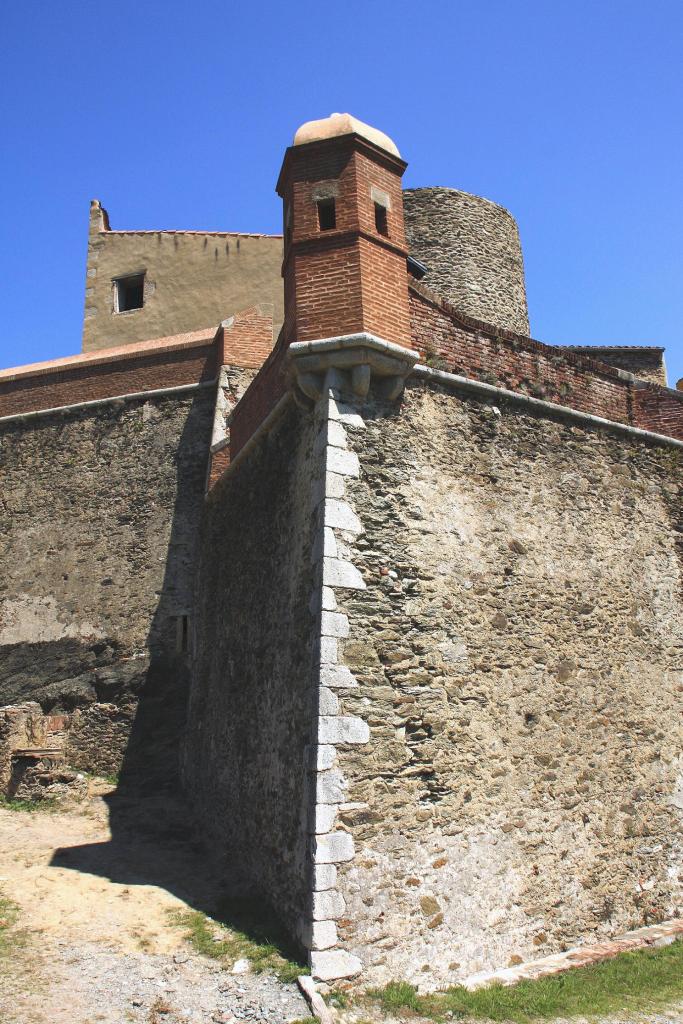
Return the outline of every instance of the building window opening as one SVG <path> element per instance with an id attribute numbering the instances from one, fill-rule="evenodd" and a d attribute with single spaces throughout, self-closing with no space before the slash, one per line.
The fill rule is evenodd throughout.
<path id="1" fill-rule="evenodd" d="M 190 640 L 190 617 L 186 614 L 176 616 L 176 653 L 185 653 L 189 652 L 191 647 Z"/>
<path id="2" fill-rule="evenodd" d="M 336 228 L 336 206 L 334 197 L 317 200 L 318 221 L 320 231 L 330 230 Z"/>
<path id="3" fill-rule="evenodd" d="M 385 236 L 388 236 L 388 226 L 387 211 L 386 207 L 376 202 L 375 201 L 374 206 L 375 227 L 377 232 Z"/>
<path id="4" fill-rule="evenodd" d="M 144 274 L 139 274 L 121 278 L 115 281 L 115 312 L 125 312 L 143 308 L 144 302 Z"/>

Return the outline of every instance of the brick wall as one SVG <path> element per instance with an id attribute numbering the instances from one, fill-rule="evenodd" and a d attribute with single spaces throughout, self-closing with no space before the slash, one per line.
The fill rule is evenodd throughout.
<path id="1" fill-rule="evenodd" d="M 159 339 L 29 366 L 0 371 L 0 417 L 75 404 L 99 399 L 208 381 L 215 378 L 221 365 L 255 369 L 261 366 L 273 347 L 273 310 L 268 304 L 249 308 L 236 315 L 224 326 L 172 337 Z"/>
<path id="2" fill-rule="evenodd" d="M 651 383 L 634 390 L 633 396 L 634 400 L 634 422 L 638 427 L 669 436 L 683 439 L 683 395 L 668 389 L 663 389 Z"/>
<path id="3" fill-rule="evenodd" d="M 411 283 L 410 296 L 412 342 L 426 364 L 470 378 L 582 411 L 600 417 L 683 439 L 683 402 L 671 391 L 652 384 L 634 385 L 618 376 L 617 370 L 585 355 L 543 344 L 510 331 L 493 327 L 456 311 L 446 302 L 419 285 Z"/>
<path id="4" fill-rule="evenodd" d="M 216 343 L 218 347 L 218 365 L 234 365 L 246 368 L 260 368 L 273 348 L 273 306 L 265 304 L 261 306 L 253 306 L 240 312 L 219 327 L 216 336 Z"/>
<path id="5" fill-rule="evenodd" d="M 21 368 L 11 373 L 0 376 L 0 416 L 5 416 L 75 404 L 98 399 L 212 380 L 217 372 L 216 347 L 212 341 L 203 340 L 168 348 L 142 350 L 129 355 L 118 355 L 114 358 L 57 361 L 40 368 Z"/>
<path id="6" fill-rule="evenodd" d="M 234 460 L 241 449 L 273 409 L 286 390 L 285 364 L 287 353 L 287 347 L 281 340 L 254 379 L 236 408 L 230 422 L 229 461 Z M 226 464 L 226 458 L 224 454 L 217 465 Z M 211 476 L 215 477 L 212 464 Z"/>
<path id="7" fill-rule="evenodd" d="M 400 179 L 406 164 L 355 135 L 288 149 L 277 189 L 284 200 L 286 224 L 284 269 L 285 283 L 285 334 L 288 340 L 304 341 L 367 330 L 396 343 L 406 344 L 409 337 L 409 316 L 407 302 L 406 248 Z M 317 199 L 334 197 L 336 228 L 322 232 L 318 224 Z M 375 201 L 386 207 L 387 236 L 379 232 L 375 223 Z"/>
<path id="8" fill-rule="evenodd" d="M 655 346 L 565 346 L 568 350 L 580 354 L 585 354 L 608 365 L 622 369 L 633 374 L 640 379 L 667 387 L 666 369 L 664 363 L 664 348 Z"/>

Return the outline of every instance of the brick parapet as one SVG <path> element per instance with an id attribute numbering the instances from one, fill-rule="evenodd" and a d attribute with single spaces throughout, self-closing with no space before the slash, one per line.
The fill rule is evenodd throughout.
<path id="1" fill-rule="evenodd" d="M 412 343 L 427 364 L 476 380 L 540 398 L 599 417 L 683 440 L 683 402 L 676 392 L 658 385 L 635 380 L 618 369 L 582 354 L 545 344 L 503 328 L 498 328 L 455 310 L 450 304 L 421 285 L 412 281 L 409 288 L 411 315 Z"/>
<path id="2" fill-rule="evenodd" d="M 273 348 L 273 304 L 264 304 L 246 309 L 225 321 L 219 326 L 216 336 L 219 365 L 235 365 L 247 368 L 257 369 L 261 367 Z"/>
<path id="3" fill-rule="evenodd" d="M 230 419 L 229 430 L 229 461 L 223 453 L 218 464 L 224 468 L 235 459 L 244 446 L 267 418 L 287 390 L 286 364 L 287 358 L 287 346 L 281 338 L 278 343 L 247 389 L 243 397 L 236 407 Z"/>
<path id="4" fill-rule="evenodd" d="M 643 429 L 647 429 L 660 434 L 683 439 L 683 393 L 667 388 L 663 388 L 655 384 L 647 383 L 636 386 L 633 391 L 633 417 L 635 425 Z"/>
<path id="5" fill-rule="evenodd" d="M 89 361 L 49 368 L 37 373 L 19 374 L 0 379 L 0 417 L 68 406 L 95 400 L 209 381 L 216 376 L 216 346 L 210 342 L 147 351 L 105 360 Z"/>
<path id="6" fill-rule="evenodd" d="M 127 345 L 0 371 L 0 417 L 68 406 L 101 399 L 210 381 L 216 377 L 221 366 L 229 365 L 255 369 L 261 366 L 272 348 L 272 307 L 250 307 L 219 327 Z"/>

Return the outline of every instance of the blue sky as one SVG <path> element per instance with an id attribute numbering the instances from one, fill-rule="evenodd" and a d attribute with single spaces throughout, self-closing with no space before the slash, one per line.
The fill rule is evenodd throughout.
<path id="1" fill-rule="evenodd" d="M 665 344 L 671 383 L 683 374 L 683 203 L 681 199 L 683 143 L 683 5 L 680 1 L 538 0 L 353 0 L 329 5 L 301 0 L 288 3 L 195 0 L 41 3 L 28 0 L 8 7 L 3 16 L 0 224 L 1 366 L 76 353 L 80 347 L 89 199 L 100 197 L 115 228 L 186 228 L 278 232 L 281 212 L 273 189 L 284 150 L 301 121 L 345 110 L 391 134 L 409 163 L 405 185 L 448 185 L 490 198 L 509 208 L 518 220 L 524 246 L 532 335 L 557 344 Z"/>

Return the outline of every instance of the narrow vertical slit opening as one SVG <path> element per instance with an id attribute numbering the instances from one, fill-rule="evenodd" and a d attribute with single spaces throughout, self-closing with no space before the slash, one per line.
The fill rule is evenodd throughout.
<path id="1" fill-rule="evenodd" d="M 330 230 L 336 228 L 336 204 L 334 198 L 325 198 L 317 201 L 318 222 L 320 231 Z"/>

